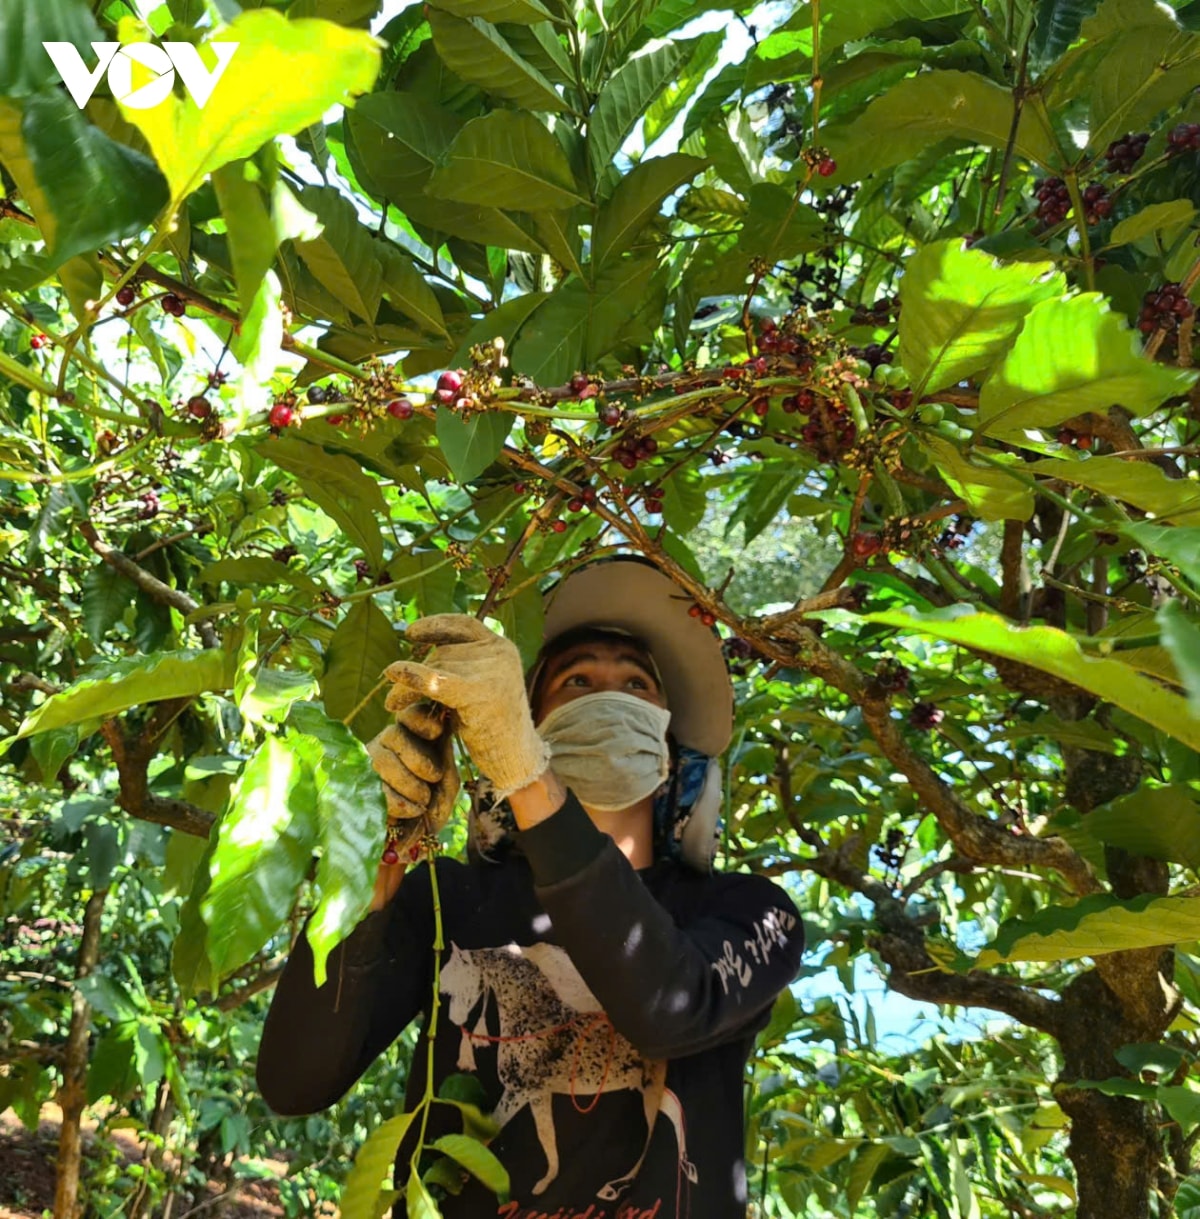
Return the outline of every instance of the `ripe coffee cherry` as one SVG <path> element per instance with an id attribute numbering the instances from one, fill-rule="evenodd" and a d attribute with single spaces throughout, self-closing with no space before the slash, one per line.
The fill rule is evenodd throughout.
<path id="1" fill-rule="evenodd" d="M 1200 151 L 1200 123 L 1179 123 L 1167 136 L 1167 152 L 1169 156 L 1176 156 L 1189 151 Z"/>
<path id="2" fill-rule="evenodd" d="M 1082 195 L 1086 220 L 1089 225 L 1093 225 L 1111 215 L 1113 204 L 1104 185 L 1099 183 L 1092 183 L 1087 186 Z"/>
<path id="3" fill-rule="evenodd" d="M 160 504 L 157 494 L 153 491 L 148 491 L 139 498 L 139 508 L 137 514 L 138 519 L 143 520 L 153 519 L 158 513 L 160 509 Z"/>
<path id="4" fill-rule="evenodd" d="M 657 453 L 658 449 L 658 441 L 653 437 L 647 436 L 639 439 L 636 445 L 636 454 L 640 461 L 646 459 Z"/>
<path id="5" fill-rule="evenodd" d="M 370 576 L 370 565 L 366 559 L 359 558 L 354 561 L 354 566 L 356 574 L 356 579 L 360 581 Z"/>
<path id="6" fill-rule="evenodd" d="M 312 385 L 308 387 L 306 394 L 309 404 L 318 405 L 324 403 L 327 397 L 327 389 L 320 385 Z"/>
<path id="7" fill-rule="evenodd" d="M 581 493 L 581 498 L 586 505 L 591 505 L 597 500 L 597 493 L 595 489 L 589 486 L 584 488 Z"/>
<path id="8" fill-rule="evenodd" d="M 831 158 L 827 157 L 822 159 L 818 162 L 817 169 L 818 174 L 823 177 L 828 177 L 833 175 L 837 169 L 837 162 Z"/>
<path id="9" fill-rule="evenodd" d="M 618 426 L 621 419 L 621 409 L 614 403 L 605 403 L 597 406 L 597 414 L 602 425 L 611 428 Z"/>
<path id="10" fill-rule="evenodd" d="M 1169 281 L 1157 290 L 1149 292 L 1144 296 L 1142 309 L 1139 316 L 1138 327 L 1143 333 L 1150 333 L 1159 328 L 1170 330 L 1177 329 L 1180 321 L 1193 315 L 1196 308 L 1184 293 L 1181 284 Z"/>
<path id="11" fill-rule="evenodd" d="M 621 466 L 627 470 L 633 470 L 638 465 L 638 458 L 637 453 L 633 449 L 622 446 L 617 448 L 614 453 L 614 457 Z"/>
<path id="12" fill-rule="evenodd" d="M 551 527 L 554 532 L 560 534 L 566 531 L 567 527 L 567 522 L 561 519 L 557 519 L 552 522 Z"/>
<path id="13" fill-rule="evenodd" d="M 688 611 L 690 617 L 699 618 L 704 611 L 703 611 L 701 606 L 697 604 L 693 604 Z"/>
<path id="14" fill-rule="evenodd" d="M 279 429 L 285 428 L 292 423 L 294 412 L 292 406 L 285 402 L 279 401 L 274 404 L 269 413 L 269 423 L 272 428 Z"/>
<path id="15" fill-rule="evenodd" d="M 227 378 L 227 374 L 217 370 L 207 373 L 207 381 L 208 387 L 213 389 L 218 388 L 226 382 Z"/>
<path id="16" fill-rule="evenodd" d="M 30 347 L 34 350 L 38 350 L 42 349 L 48 345 L 50 340 L 47 335 L 40 333 L 35 333 L 30 340 Z"/>
<path id="17" fill-rule="evenodd" d="M 713 627 L 716 622 L 716 616 L 712 613 L 704 610 L 699 616 L 700 620 L 705 627 Z"/>
<path id="18" fill-rule="evenodd" d="M 338 427 L 343 425 L 346 421 L 347 417 L 343 414 L 336 414 L 327 416 L 326 421 L 332 426 Z"/>
<path id="19" fill-rule="evenodd" d="M 167 293 L 161 299 L 161 305 L 164 311 L 170 315 L 176 317 L 182 317 L 186 312 L 186 304 L 180 297 L 173 293 Z"/>
<path id="20" fill-rule="evenodd" d="M 459 397 L 464 380 L 464 373 L 460 370 L 446 370 L 438 378 L 435 395 L 440 402 L 449 404 Z"/>
<path id="21" fill-rule="evenodd" d="M 1150 137 L 1148 133 L 1133 134 L 1128 133 L 1111 143 L 1105 153 L 1106 167 L 1110 172 L 1129 173 L 1143 156 Z"/>
<path id="22" fill-rule="evenodd" d="M 859 558 L 868 557 L 879 552 L 882 546 L 882 542 L 879 534 L 859 532 L 855 534 L 851 540 L 851 549 L 854 556 Z"/>
<path id="23" fill-rule="evenodd" d="M 207 419 L 212 414 L 212 406 L 207 398 L 199 394 L 190 398 L 186 405 L 187 413 L 192 417 L 199 420 Z"/>
<path id="24" fill-rule="evenodd" d="M 765 418 L 769 412 L 769 402 L 763 398 L 754 403 L 752 409 L 754 414 L 760 418 Z"/>
<path id="25" fill-rule="evenodd" d="M 579 512 L 583 510 L 585 506 L 584 501 L 580 498 L 572 498 L 568 503 L 568 509 L 573 512 Z"/>
<path id="26" fill-rule="evenodd" d="M 386 409 L 389 415 L 400 420 L 407 420 L 412 418 L 414 413 L 414 405 L 407 397 L 400 397 L 389 402 Z"/>
<path id="27" fill-rule="evenodd" d="M 944 718 L 944 712 L 933 704 L 925 702 L 916 702 L 910 710 L 909 721 L 910 725 L 921 730 L 929 731 L 937 727 Z"/>
<path id="28" fill-rule="evenodd" d="M 1062 222 L 1068 214 L 1071 206 L 1070 193 L 1063 179 L 1055 176 L 1037 181 L 1035 192 L 1038 203 L 1035 215 L 1047 226 L 1052 226 Z"/>
<path id="29" fill-rule="evenodd" d="M 577 395 L 581 394 L 584 389 L 586 389 L 589 383 L 588 379 L 583 373 L 577 372 L 572 377 L 570 381 L 570 388 L 572 392 Z"/>
<path id="30" fill-rule="evenodd" d="M 133 304 L 136 299 L 136 289 L 130 284 L 126 284 L 119 288 L 115 296 L 117 303 L 123 307 L 128 307 Z"/>
<path id="31" fill-rule="evenodd" d="M 528 490 L 527 484 L 523 482 L 517 482 L 513 487 L 514 494 L 521 496 L 525 495 Z"/>

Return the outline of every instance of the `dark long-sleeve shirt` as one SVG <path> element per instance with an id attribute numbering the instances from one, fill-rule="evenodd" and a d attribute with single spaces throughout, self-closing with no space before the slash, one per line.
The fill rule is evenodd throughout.
<path id="1" fill-rule="evenodd" d="M 433 1049 L 436 1080 L 467 1070 L 478 1078 L 500 1130 L 490 1146 L 510 1172 L 512 1200 L 502 1205 L 475 1181 L 441 1204 L 446 1219 L 496 1215 L 503 1219 L 731 1219 L 745 1214 L 742 1093 L 745 1063 L 775 997 L 796 976 L 804 943 L 802 924 L 786 893 L 765 878 L 739 874 L 702 875 L 668 860 L 638 872 L 571 795 L 561 810 L 519 837 L 519 846 L 496 863 L 436 861 L 445 943 L 441 961 L 441 1012 Z M 256 1077 L 267 1104 L 283 1115 L 311 1113 L 336 1102 L 431 999 L 434 929 L 429 871 L 410 872 L 390 906 L 367 917 L 331 956 L 328 983 L 315 989 L 307 939 L 300 935 L 273 997 L 260 1048 Z M 425 1028 L 408 1085 L 409 1103 L 425 1089 Z M 427 1138 L 458 1128 L 456 1109 L 438 1105 Z"/>

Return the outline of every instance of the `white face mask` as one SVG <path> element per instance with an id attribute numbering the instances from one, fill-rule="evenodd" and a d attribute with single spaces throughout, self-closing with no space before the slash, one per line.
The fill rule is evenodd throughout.
<path id="1" fill-rule="evenodd" d="M 579 697 L 549 713 L 538 726 L 538 732 L 550 747 L 552 769 L 586 807 L 603 812 L 626 809 L 651 794 L 666 780 L 669 772 L 669 750 L 666 737 L 671 712 L 635 696 L 619 692 L 600 692 Z"/>

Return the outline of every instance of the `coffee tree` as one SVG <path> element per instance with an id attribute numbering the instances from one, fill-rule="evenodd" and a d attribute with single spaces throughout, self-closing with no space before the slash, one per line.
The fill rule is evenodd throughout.
<path id="1" fill-rule="evenodd" d="M 457 609 L 491 619 L 531 657 L 541 636 L 541 592 L 559 573 L 617 549 L 645 556 L 675 579 L 695 614 L 722 634 L 739 693 L 739 727 L 728 765 L 722 862 L 788 878 L 823 958 L 852 990 L 865 953 L 895 991 L 989 1023 L 983 1040 L 940 1037 L 898 1059 L 832 999 L 806 1012 L 785 994 L 754 1062 L 747 1156 L 760 1213 L 1139 1216 L 1200 1213 L 1200 1095 L 1188 1082 L 1197 1055 L 1200 684 L 1200 397 L 1193 368 L 1200 259 L 1200 4 L 1128 0 L 829 0 L 762 6 L 669 0 L 435 0 L 379 15 L 379 0 L 173 0 L 155 5 L 9 0 L 0 46 L 0 428 L 4 698 L 13 843 L 0 854 L 0 895 L 11 949 L 51 901 L 66 914 L 61 976 L 8 974 L 0 1097 L 28 1120 L 52 1092 L 64 1107 L 63 1166 L 85 1100 L 147 1098 L 139 1120 L 160 1136 L 173 1111 L 196 1123 L 185 1065 L 220 1038 L 221 1016 L 266 988 L 305 916 L 318 967 L 364 913 L 383 842 L 383 803 L 362 744 L 386 723 L 380 677 L 414 616 Z M 95 43 L 191 43 L 216 83 L 202 108 L 183 85 L 147 108 L 137 56 L 76 104 L 40 44 L 69 43 L 92 73 Z M 346 1189 L 342 1213 L 366 1216 L 402 1196 L 420 1214 L 453 1177 L 423 1160 L 393 1194 L 377 1189 L 409 1114 L 377 1126 Z M 502 1190 L 503 1175 L 480 1141 L 439 1149 Z M 228 1153 L 240 1131 L 215 1099 L 205 1117 Z M 106 947 L 155 923 L 134 968 Z M 74 1205 L 72 1171 L 62 1169 L 59 1215 Z"/>

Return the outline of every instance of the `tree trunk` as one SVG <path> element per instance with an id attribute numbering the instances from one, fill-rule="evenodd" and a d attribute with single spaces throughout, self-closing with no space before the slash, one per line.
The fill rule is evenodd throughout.
<path id="1" fill-rule="evenodd" d="M 85 1104 L 88 1061 L 88 1037 L 91 1008 L 77 987 L 72 990 L 72 1017 L 62 1062 L 63 1078 L 56 1099 L 62 1111 L 62 1121 L 58 1146 L 54 1219 L 79 1219 L 80 1209 L 78 1198 L 82 1147 L 80 1121 Z M 99 955 L 101 918 L 108 888 L 92 892 L 86 905 L 76 975 L 77 982 L 94 971 Z"/>

